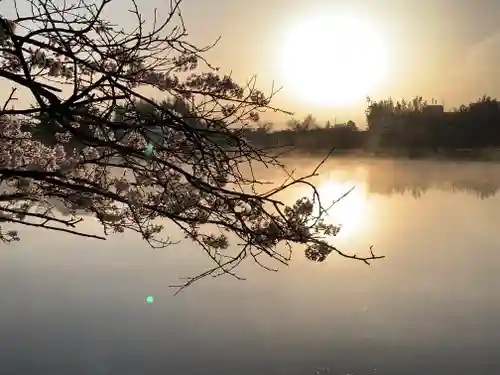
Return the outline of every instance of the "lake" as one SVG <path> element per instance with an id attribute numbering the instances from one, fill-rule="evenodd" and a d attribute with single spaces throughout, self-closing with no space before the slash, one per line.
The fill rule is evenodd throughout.
<path id="1" fill-rule="evenodd" d="M 370 160 L 337 158 L 327 162 L 316 181 L 324 200 L 333 200 L 354 185 L 354 191 L 332 208 L 331 220 L 344 224 L 334 243 L 343 251 L 363 254 L 372 244 L 375 252 L 387 258 L 373 262 L 372 266 L 332 255 L 323 263 L 310 263 L 297 248 L 292 264 L 276 273 L 266 271 L 251 263 L 243 265 L 239 273 L 247 279 L 241 282 L 230 277 L 202 280 L 175 297 L 169 285 L 178 283 L 181 276 L 193 276 L 209 265 L 201 251 L 187 241 L 163 250 L 152 251 L 136 236 L 124 234 L 102 241 L 25 228 L 20 232 L 22 242 L 1 246 L 0 254 L 0 375 L 177 374 L 285 375 L 346 374 L 428 375 L 439 374 L 500 374 L 500 296 L 495 287 L 500 285 L 500 193 L 500 163 Z M 301 172 L 309 172 L 318 160 L 296 159 L 287 162 Z M 296 188 L 284 198 L 293 200 L 308 191 Z M 91 229 L 98 229 L 89 218 L 82 224 Z M 154 302 L 146 303 L 147 296 L 154 296 Z M 176 230 L 168 228 L 174 238 Z"/>

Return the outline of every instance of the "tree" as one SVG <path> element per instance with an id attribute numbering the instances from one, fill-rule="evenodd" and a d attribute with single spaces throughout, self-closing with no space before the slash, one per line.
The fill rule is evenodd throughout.
<path id="1" fill-rule="evenodd" d="M 315 118 L 311 115 L 313 114 L 309 114 L 303 119 L 302 124 L 302 128 L 305 130 L 311 130 L 317 128 L 318 128 L 317 122 Z"/>
<path id="2" fill-rule="evenodd" d="M 12 9 L 27 9 L 31 12 L 0 20 L 0 76 L 15 85 L 0 114 L 0 181 L 5 188 L 0 194 L 0 214 L 2 223 L 15 223 L 101 239 L 115 232 L 135 231 L 153 247 L 165 247 L 173 242 L 165 236 L 160 219 L 168 219 L 184 233 L 186 238 L 198 244 L 214 262 L 214 267 L 180 285 L 180 289 L 207 275 L 230 274 L 238 277 L 232 270 L 247 258 L 267 268 L 264 258 L 287 264 L 292 250 L 281 251 L 277 244 L 304 244 L 307 258 L 322 262 L 330 252 L 365 262 L 380 258 L 371 252 L 365 257 L 343 253 L 329 243 L 327 237 L 337 234 L 339 227 L 323 223 L 325 213 L 316 189 L 307 179 L 317 173 L 317 168 L 308 176 L 295 179 L 292 175 L 278 187 L 263 192 L 261 181 L 242 169 L 257 164 L 286 169 L 277 158 L 248 144 L 241 135 L 241 130 L 259 120 L 259 113 L 271 108 L 270 101 L 274 92 L 267 96 L 255 88 L 255 77 L 245 85 L 239 85 L 205 60 L 204 53 L 212 47 L 198 48 L 189 43 L 180 11 L 180 0 L 174 0 L 163 23 L 156 14 L 151 25 L 145 22 L 136 4 L 132 3 L 132 12 L 138 21 L 128 32 L 103 19 L 103 10 L 112 0 L 105 0 L 96 6 L 82 2 L 57 4 L 50 0 L 27 0 L 32 5 Z M 289 207 L 277 198 L 280 192 L 296 184 L 305 184 L 312 189 L 312 198 L 302 198 Z M 78 230 L 83 213 L 95 217 L 103 228 L 103 236 Z M 29 93 L 33 101 L 26 106 L 14 105 L 17 91 Z M 19 240 L 18 232 L 1 227 L 0 238 L 6 242 Z M 155 90 L 166 99 L 159 103 L 141 94 L 144 87 Z M 54 202 L 71 214 L 69 218 L 57 214 Z M 242 245 L 228 246 L 234 237 Z"/>
<path id="3" fill-rule="evenodd" d="M 294 118 L 288 120 L 286 124 L 288 129 L 292 131 L 301 131 L 302 129 L 302 123 L 298 120 Z"/>
<path id="4" fill-rule="evenodd" d="M 358 128 L 355 122 L 351 120 L 348 120 L 346 124 L 346 128 L 347 128 L 352 131 L 358 131 Z"/>
<path id="5" fill-rule="evenodd" d="M 301 121 L 299 121 L 295 119 L 292 119 L 287 122 L 287 126 L 290 130 L 295 131 L 301 132 L 302 131 L 308 131 L 313 129 L 318 128 L 317 122 L 315 118 L 310 114 L 309 114 Z"/>
<path id="6" fill-rule="evenodd" d="M 256 132 L 267 134 L 271 132 L 272 132 L 274 126 L 272 123 L 268 122 L 264 122 L 264 123 L 257 124 Z"/>

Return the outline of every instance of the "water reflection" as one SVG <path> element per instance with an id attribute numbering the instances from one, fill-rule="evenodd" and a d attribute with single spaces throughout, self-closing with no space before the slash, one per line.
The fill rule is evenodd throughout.
<path id="1" fill-rule="evenodd" d="M 500 163 L 486 162 L 422 161 L 413 160 L 369 159 L 347 158 L 339 157 L 330 159 L 324 166 L 320 175 L 312 180 L 318 188 L 324 206 L 328 206 L 341 197 L 352 188 L 354 189 L 330 209 L 327 222 L 333 224 L 341 224 L 341 238 L 350 241 L 358 239 L 360 233 L 370 232 L 378 213 L 382 210 L 389 213 L 385 219 L 387 227 L 392 228 L 397 227 L 399 204 L 388 210 L 387 201 L 382 202 L 376 197 L 399 197 L 419 200 L 427 194 L 433 195 L 430 199 L 437 206 L 444 204 L 451 194 L 466 195 L 483 200 L 494 198 L 500 188 Z M 307 175 L 317 164 L 319 159 L 311 158 L 286 160 L 289 165 L 293 165 L 297 175 Z M 290 203 L 302 196 L 313 196 L 309 187 L 303 186 L 291 190 L 284 194 L 283 200 Z M 462 200 L 462 209 L 467 210 L 470 202 Z M 444 193 L 446 198 L 442 201 L 434 195 Z M 422 209 L 418 203 L 415 207 L 416 214 Z M 391 199 L 391 203 L 397 200 Z M 407 207 L 409 202 L 405 200 Z"/>
<path id="2" fill-rule="evenodd" d="M 248 279 L 241 283 L 231 278 L 207 279 L 174 298 L 168 285 L 178 283 L 178 277 L 196 274 L 207 267 L 206 258 L 197 248 L 186 242 L 163 251 L 150 251 L 136 235 L 118 235 L 104 242 L 31 229 L 22 230 L 22 242 L 0 248 L 0 375 L 77 374 L 157 375 L 170 374 L 310 375 L 318 368 L 329 368 L 329 374 L 371 374 L 398 375 L 442 374 L 465 375 L 500 374 L 500 300 L 495 286 L 499 284 L 500 236 L 497 227 L 500 220 L 500 197 L 491 195 L 481 201 L 485 186 L 497 186 L 499 165 L 483 163 L 440 163 L 333 159 L 316 180 L 326 204 L 354 186 L 352 193 L 332 209 L 331 220 L 343 222 L 344 226 L 335 242 L 344 252 L 362 251 L 371 244 L 387 258 L 368 266 L 334 257 L 321 264 L 310 262 L 297 252 L 290 267 L 280 269 L 278 273 L 267 272 L 251 264 L 241 267 L 240 274 Z M 312 170 L 315 160 L 294 160 L 297 173 Z M 307 191 L 296 189 L 285 198 L 293 200 Z M 89 220 L 82 223 L 91 231 L 99 229 Z M 144 302 L 147 295 L 154 295 L 154 304 Z M 418 190 L 417 200 L 410 194 Z"/>
<path id="3" fill-rule="evenodd" d="M 344 236 L 353 234 L 362 228 L 365 223 L 365 219 L 369 216 L 369 210 L 373 208 L 369 201 L 365 183 L 359 183 L 355 180 L 341 181 L 337 181 L 330 175 L 316 185 L 321 199 L 321 203 L 323 207 L 327 207 L 328 216 L 324 222 L 330 224 L 341 225 L 341 229 Z"/>
<path id="4" fill-rule="evenodd" d="M 316 181 L 323 185 L 332 183 L 344 185 L 343 188 L 350 188 L 352 183 L 366 185 L 367 193 L 388 195 L 397 194 L 409 194 L 415 198 L 420 198 L 426 193 L 431 190 L 472 194 L 481 199 L 492 198 L 500 188 L 500 163 L 490 162 L 466 162 L 419 160 L 397 160 L 342 158 L 331 158 L 321 170 L 326 171 Z M 291 159 L 288 163 L 299 166 L 297 174 L 309 172 L 314 166 L 318 159 L 303 159 L 298 163 Z M 329 197 L 333 197 L 334 193 L 327 192 L 330 188 L 326 187 L 322 190 Z M 337 187 L 333 187 L 333 192 L 340 194 Z"/>
<path id="5" fill-rule="evenodd" d="M 439 162 L 433 161 L 382 161 L 378 162 L 368 162 L 363 164 L 366 169 L 368 190 L 372 193 L 385 194 L 402 194 L 409 193 L 415 198 L 419 198 L 431 189 L 454 192 L 473 194 L 482 199 L 493 197 L 500 187 L 500 164 L 487 162 L 473 162 L 463 163 L 444 161 Z"/>

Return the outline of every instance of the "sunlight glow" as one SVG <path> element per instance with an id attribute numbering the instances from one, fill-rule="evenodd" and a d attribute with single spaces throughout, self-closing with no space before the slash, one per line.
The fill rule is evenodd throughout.
<path id="1" fill-rule="evenodd" d="M 386 76 L 388 60 L 386 46 L 376 30 L 367 23 L 354 17 L 329 14 L 311 17 L 292 27 L 287 33 L 282 44 L 279 58 L 280 73 L 284 81 L 284 89 L 299 99 L 319 107 L 337 106 L 348 105 L 364 99 L 382 80 Z"/>
<path id="2" fill-rule="evenodd" d="M 336 183 L 330 180 L 328 180 L 318 186 L 318 191 L 321 198 L 322 205 L 327 207 L 340 198 L 354 186 L 352 191 L 338 202 L 332 206 L 328 212 L 328 216 L 325 221 L 329 224 L 339 224 L 342 226 L 338 236 L 344 237 L 357 232 L 363 224 L 363 221 L 366 216 L 366 211 L 368 207 L 367 202 L 367 195 L 361 186 L 357 186 L 347 183 Z"/>

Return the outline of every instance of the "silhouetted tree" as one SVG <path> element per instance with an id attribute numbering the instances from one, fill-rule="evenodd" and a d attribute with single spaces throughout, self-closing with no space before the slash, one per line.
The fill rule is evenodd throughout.
<path id="1" fill-rule="evenodd" d="M 448 150 L 468 148 L 473 149 L 491 147 L 500 145 L 500 106 L 496 100 L 488 96 L 484 96 L 468 106 L 463 105 L 451 112 L 426 110 L 440 106 L 431 107 L 421 97 L 417 97 L 410 101 L 403 100 L 395 102 L 390 99 L 376 102 L 369 101 L 366 113 L 368 125 L 368 138 L 378 140 L 378 147 L 405 149 L 412 154 L 422 151 L 443 149 Z"/>
<path id="2" fill-rule="evenodd" d="M 290 130 L 295 131 L 308 131 L 312 129 L 317 128 L 318 126 L 316 119 L 310 114 L 309 114 L 301 121 L 294 119 L 292 119 L 287 122 L 287 126 Z"/>
<path id="3" fill-rule="evenodd" d="M 57 4 L 51 0 L 29 0 L 23 6 L 11 8 L 27 11 L 12 20 L 0 19 L 0 76 L 16 86 L 0 112 L 0 181 L 5 188 L 0 195 L 0 215 L 3 223 L 16 223 L 102 239 L 108 234 L 128 230 L 138 232 L 151 246 L 162 247 L 171 244 L 158 219 L 168 219 L 184 233 L 185 237 L 197 243 L 216 264 L 213 268 L 181 285 L 186 286 L 204 276 L 225 273 L 234 275 L 233 269 L 247 258 L 261 264 L 265 258 L 287 264 L 292 252 L 280 248 L 278 244 L 304 243 L 308 259 L 320 261 L 333 251 L 343 256 L 364 261 L 380 258 L 371 253 L 364 258 L 343 253 L 327 242 L 325 236 L 336 235 L 338 228 L 323 223 L 324 212 L 315 189 L 306 179 L 316 173 L 300 178 L 291 178 L 269 191 L 257 191 L 260 181 L 241 170 L 255 164 L 284 168 L 275 157 L 249 144 L 241 134 L 241 129 L 259 120 L 259 112 L 270 107 L 270 97 L 253 88 L 254 80 L 245 86 L 238 85 L 230 76 L 221 74 L 205 60 L 204 53 L 210 48 L 197 48 L 186 40 L 187 35 L 179 10 L 180 1 L 174 1 L 163 23 L 156 14 L 152 25 L 147 25 L 134 2 L 131 9 L 137 20 L 128 31 L 118 28 L 103 18 L 103 11 L 111 0 L 90 4 L 83 2 Z M 313 199 L 304 198 L 289 207 L 276 198 L 279 192 L 301 182 L 312 189 Z M 103 228 L 103 236 L 79 230 L 80 211 L 94 216 Z M 25 107 L 13 106 L 17 88 L 31 94 L 32 104 Z M 165 101 L 158 103 L 142 95 L 146 87 L 164 95 Z M 7 242 L 19 239 L 17 232 L 1 227 L 0 238 Z M 72 215 L 64 218 L 55 212 L 54 200 Z M 228 246 L 235 237 L 241 246 Z M 319 211 L 314 210 L 316 202 L 320 207 Z M 174 24 L 176 15 L 181 22 Z"/>
<path id="4" fill-rule="evenodd" d="M 293 119 L 288 122 L 288 130 L 265 133 L 247 135 L 257 145 L 272 147 L 287 145 L 293 146 L 302 151 L 313 152 L 329 150 L 333 148 L 346 150 L 366 148 L 373 150 L 385 150 L 394 153 L 402 153 L 414 158 L 431 153 L 442 153 L 455 156 L 465 155 L 470 157 L 481 150 L 500 146 L 500 103 L 492 97 L 485 95 L 474 102 L 460 107 L 448 112 L 444 111 L 444 107 L 435 103 L 430 105 L 420 95 L 410 100 L 403 99 L 395 101 L 391 98 L 385 100 L 375 101 L 369 97 L 366 110 L 367 130 L 360 131 L 353 121 L 333 125 L 329 120 L 323 128 L 317 127 L 313 116 L 309 115 L 302 121 Z"/>
<path id="5" fill-rule="evenodd" d="M 265 122 L 265 123 L 258 124 L 257 127 L 256 131 L 259 132 L 267 134 L 271 132 L 273 129 L 273 124 L 269 122 Z"/>
<path id="6" fill-rule="evenodd" d="M 357 126 L 354 121 L 349 120 L 346 124 L 345 127 L 352 131 L 357 131 L 359 130 Z"/>

